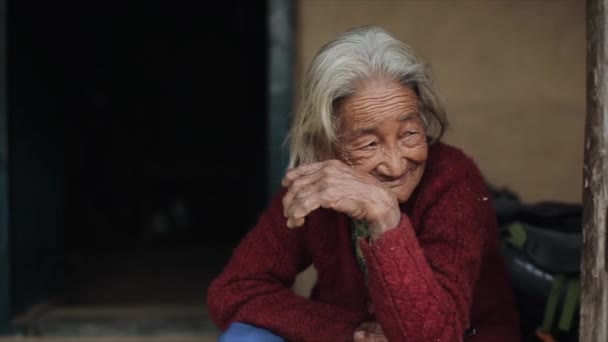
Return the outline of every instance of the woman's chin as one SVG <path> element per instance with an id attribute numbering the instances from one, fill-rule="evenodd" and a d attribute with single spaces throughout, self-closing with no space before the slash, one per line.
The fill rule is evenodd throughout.
<path id="1" fill-rule="evenodd" d="M 413 190 L 408 187 L 402 186 L 403 187 L 395 188 L 391 189 L 396 197 L 399 203 L 400 204 L 405 203 L 409 198 Z"/>

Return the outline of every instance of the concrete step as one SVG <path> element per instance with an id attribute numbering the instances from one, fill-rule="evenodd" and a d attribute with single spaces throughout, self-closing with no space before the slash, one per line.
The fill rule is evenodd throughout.
<path id="1" fill-rule="evenodd" d="M 219 332 L 209 318 L 205 308 L 201 306 L 106 306 L 51 307 L 44 309 L 39 308 L 23 316 L 16 319 L 14 324 L 19 334 L 27 338 L 43 338 L 47 341 L 52 341 L 56 338 L 60 341 L 69 338 L 75 338 L 79 341 L 96 341 L 100 338 L 111 338 L 107 341 L 120 341 L 116 338 L 127 339 L 124 341 L 177 341 L 206 338 L 216 339 Z"/>

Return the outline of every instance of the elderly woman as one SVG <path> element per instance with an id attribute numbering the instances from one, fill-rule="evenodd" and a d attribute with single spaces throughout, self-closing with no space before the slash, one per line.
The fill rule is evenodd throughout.
<path id="1" fill-rule="evenodd" d="M 223 329 L 229 328 L 222 339 L 242 341 L 248 333 L 262 341 L 282 340 L 307 341 L 489 341 L 515 341 L 519 340 L 517 318 L 506 270 L 500 255 L 496 217 L 483 178 L 473 161 L 458 149 L 439 142 L 447 123 L 444 112 L 425 65 L 420 62 L 409 47 L 381 29 L 374 27 L 360 27 L 349 30 L 323 47 L 314 59 L 307 75 L 301 107 L 294 118 L 290 134 L 290 167 L 283 180 L 281 189 L 253 229 L 241 242 L 224 271 L 210 286 L 207 302 L 211 318 Z M 291 291 L 295 276 L 312 264 L 318 271 L 318 280 L 310 299 L 298 296 Z"/>

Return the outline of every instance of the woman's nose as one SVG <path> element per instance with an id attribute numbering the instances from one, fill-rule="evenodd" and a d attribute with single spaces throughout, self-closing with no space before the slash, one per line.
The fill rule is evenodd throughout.
<path id="1" fill-rule="evenodd" d="M 389 151 L 385 151 L 382 155 L 382 159 L 377 169 L 383 176 L 394 178 L 401 177 L 404 173 L 406 169 L 407 165 L 407 159 L 404 157 L 399 149 L 392 149 Z"/>

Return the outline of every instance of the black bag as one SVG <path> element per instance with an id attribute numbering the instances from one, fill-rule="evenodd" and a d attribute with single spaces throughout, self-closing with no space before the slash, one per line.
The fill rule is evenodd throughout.
<path id="1" fill-rule="evenodd" d="M 532 204 L 522 203 L 516 195 L 507 190 L 496 190 L 491 188 L 501 231 L 502 251 L 510 273 L 513 290 L 517 300 L 521 321 L 522 335 L 525 341 L 534 341 L 549 340 L 548 335 L 559 341 L 578 341 L 578 327 L 580 284 L 580 264 L 582 245 L 582 206 L 557 202 L 543 202 Z"/>

